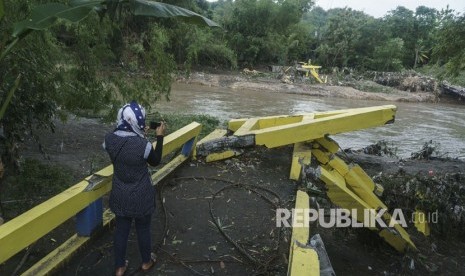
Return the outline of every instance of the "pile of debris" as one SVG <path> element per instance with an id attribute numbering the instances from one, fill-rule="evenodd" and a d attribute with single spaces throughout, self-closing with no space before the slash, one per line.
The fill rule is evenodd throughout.
<path id="1" fill-rule="evenodd" d="M 451 85 L 451 84 L 445 81 L 441 84 L 441 90 L 443 94 L 446 94 L 451 96 L 458 97 L 459 100 L 465 99 L 465 88 L 463 87 Z"/>
<path id="2" fill-rule="evenodd" d="M 373 81 L 379 84 L 386 86 L 394 87 L 400 90 L 411 92 L 431 92 L 437 94 L 439 93 L 439 85 L 438 81 L 434 78 L 422 75 L 414 71 L 396 72 L 381 72 L 371 71 L 367 72 L 367 76 L 371 77 Z"/>
<path id="3" fill-rule="evenodd" d="M 399 206 L 403 209 L 412 211 L 418 209 L 423 210 L 430 223 L 431 229 L 434 236 L 439 237 L 443 235 L 455 236 L 465 241 L 465 235 L 462 230 L 465 225 L 465 188 L 462 183 L 465 179 L 465 175 L 461 173 L 430 174 L 404 175 L 401 170 L 398 174 L 390 175 L 382 175 L 375 179 L 386 189 L 383 197 L 387 205 L 392 206 Z"/>

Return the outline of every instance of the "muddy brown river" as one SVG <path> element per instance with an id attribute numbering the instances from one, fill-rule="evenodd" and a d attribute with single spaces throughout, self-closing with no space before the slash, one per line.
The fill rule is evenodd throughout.
<path id="1" fill-rule="evenodd" d="M 412 103 L 355 100 L 336 98 L 318 98 L 302 95 L 246 90 L 238 90 L 227 88 L 175 83 L 172 88 L 171 97 L 171 102 L 159 102 L 155 108 L 165 113 L 206 114 L 214 116 L 225 122 L 234 118 L 277 115 L 362 107 L 391 104 L 396 105 L 398 109 L 395 124 L 359 131 L 331 136 L 344 148 L 351 148 L 358 149 L 383 139 L 394 144 L 398 150 L 398 155 L 402 157 L 409 157 L 411 152 L 420 150 L 425 142 L 432 140 L 440 143 L 440 152 L 449 156 L 465 159 L 465 106 L 448 104 Z"/>

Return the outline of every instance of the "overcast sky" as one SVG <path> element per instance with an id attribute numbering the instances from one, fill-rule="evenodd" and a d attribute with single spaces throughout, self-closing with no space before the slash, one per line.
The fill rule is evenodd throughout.
<path id="1" fill-rule="evenodd" d="M 389 11 L 394 9 L 398 6 L 403 6 L 414 11 L 418 6 L 422 5 L 440 10 L 449 4 L 449 8 L 461 13 L 465 13 L 465 0 L 424 0 L 420 1 L 416 0 L 315 0 L 317 5 L 327 10 L 331 8 L 338 8 L 349 7 L 355 10 L 360 10 L 375 17 L 382 17 Z"/>

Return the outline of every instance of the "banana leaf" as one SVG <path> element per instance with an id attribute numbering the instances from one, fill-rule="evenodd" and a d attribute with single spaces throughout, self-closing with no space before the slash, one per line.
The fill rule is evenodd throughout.
<path id="1" fill-rule="evenodd" d="M 135 15 L 154 17 L 167 18 L 175 17 L 183 20 L 186 22 L 195 24 L 200 25 L 206 25 L 210 27 L 220 27 L 217 23 L 207 18 L 189 10 L 176 6 L 164 3 L 152 1 L 144 0 L 130 0 L 130 6 L 131 12 Z"/>
<path id="2" fill-rule="evenodd" d="M 135 15 L 164 18 L 178 18 L 187 22 L 212 27 L 219 27 L 219 25 L 211 20 L 201 15 L 180 7 L 158 2 L 145 0 L 94 0 L 74 0 L 68 5 L 57 3 L 49 3 L 40 5 L 33 9 L 30 16 L 26 19 L 14 24 L 13 37 L 21 37 L 34 30 L 43 30 L 49 27 L 59 19 L 63 19 L 72 22 L 78 22 L 87 17 L 92 10 L 104 10 L 108 8 L 114 11 L 114 6 L 129 4 L 130 11 Z"/>
<path id="3" fill-rule="evenodd" d="M 49 3 L 37 6 L 32 11 L 30 16 L 24 20 L 14 24 L 12 36 L 15 37 L 21 37 L 33 30 L 43 30 L 49 27 L 59 19 L 64 19 L 74 23 L 78 22 L 87 17 L 92 10 L 104 1 L 90 1 L 74 6 L 70 6 L 59 3 Z"/>
<path id="4" fill-rule="evenodd" d="M 3 0 L 0 0 L 0 20 L 3 18 L 4 14 L 4 7 Z"/>

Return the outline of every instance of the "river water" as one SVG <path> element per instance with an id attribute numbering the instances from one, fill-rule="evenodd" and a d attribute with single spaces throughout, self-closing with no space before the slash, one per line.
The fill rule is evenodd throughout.
<path id="1" fill-rule="evenodd" d="M 225 122 L 234 118 L 241 118 L 289 114 L 319 111 L 325 111 L 341 109 L 393 104 L 398 106 L 395 123 L 375 128 L 331 136 L 344 148 L 361 148 L 381 140 L 392 142 L 397 149 L 398 155 L 402 157 L 409 157 L 411 152 L 420 150 L 425 142 L 432 140 L 440 143 L 440 152 L 452 157 L 465 158 L 465 106 L 461 105 L 421 103 L 408 103 L 365 100 L 355 100 L 336 98 L 319 98 L 302 95 L 261 91 L 243 90 L 187 84 L 173 84 L 170 102 L 159 102 L 155 108 L 164 113 L 206 114 L 214 116 Z"/>

